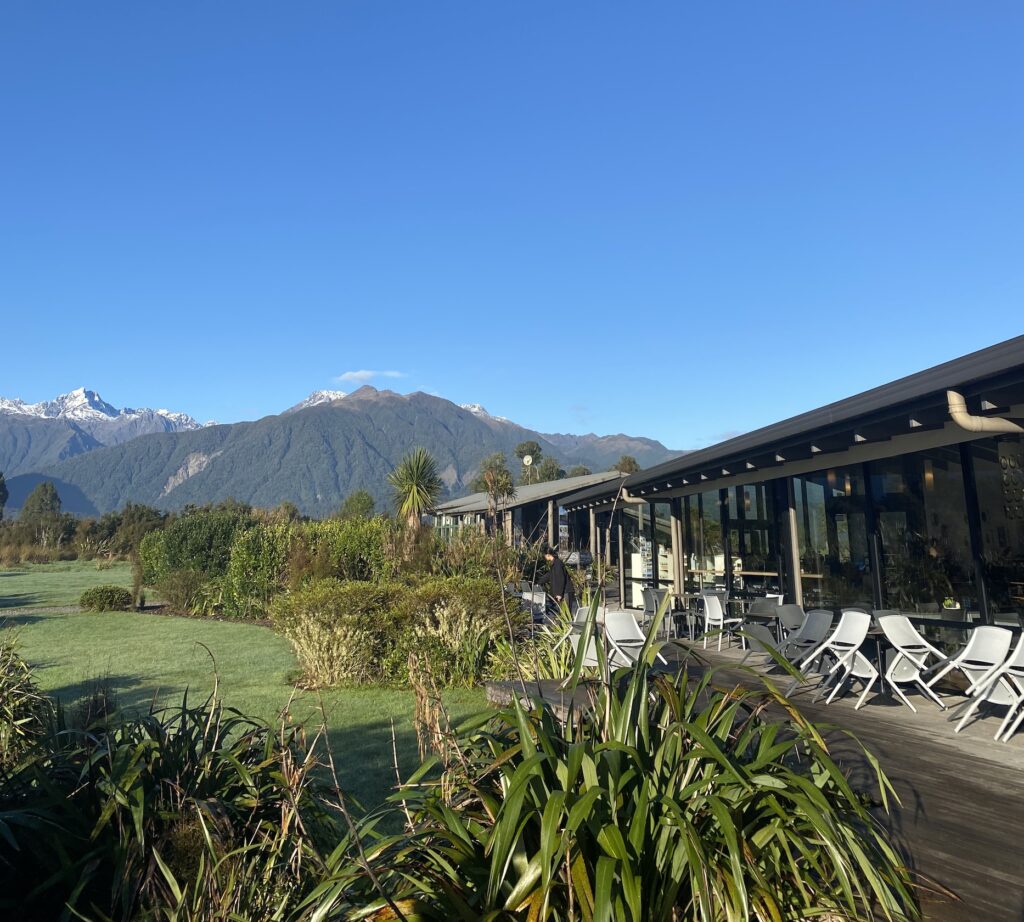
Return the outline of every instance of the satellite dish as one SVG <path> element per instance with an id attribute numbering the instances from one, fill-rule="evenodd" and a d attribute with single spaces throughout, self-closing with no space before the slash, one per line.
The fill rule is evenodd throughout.
<path id="1" fill-rule="evenodd" d="M 528 467 L 532 465 L 533 461 L 532 455 L 527 454 L 522 458 L 522 462 L 524 466 Z"/>

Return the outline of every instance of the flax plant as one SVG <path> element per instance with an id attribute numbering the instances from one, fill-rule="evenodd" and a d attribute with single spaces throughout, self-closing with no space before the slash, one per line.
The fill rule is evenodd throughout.
<path id="1" fill-rule="evenodd" d="M 372 882 L 353 859 L 351 837 L 327 859 L 328 874 L 304 904 L 317 919 L 498 920 L 696 920 L 700 922 L 781 922 L 785 920 L 912 920 L 919 916 L 907 869 L 871 808 L 886 809 L 892 788 L 872 755 L 863 752 L 874 778 L 876 802 L 852 788 L 821 734 L 769 682 L 759 691 L 717 687 L 713 671 L 651 674 L 662 610 L 654 620 L 637 668 L 611 671 L 600 641 L 595 644 L 603 681 L 581 684 L 583 654 L 595 633 L 596 599 L 580 639 L 565 695 L 576 703 L 563 715 L 543 701 L 521 702 L 465 723 L 456 733 L 457 755 L 444 764 L 431 759 L 355 834 L 375 874 Z M 401 834 L 381 834 L 390 809 L 412 819 Z"/>

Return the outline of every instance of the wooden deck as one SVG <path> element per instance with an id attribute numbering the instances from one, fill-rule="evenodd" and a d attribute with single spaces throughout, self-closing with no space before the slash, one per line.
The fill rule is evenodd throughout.
<path id="1" fill-rule="evenodd" d="M 810 718 L 852 731 L 879 759 L 902 801 L 886 821 L 904 850 L 910 867 L 924 880 L 933 880 L 957 894 L 959 902 L 923 891 L 924 918 L 930 922 L 1024 922 L 1024 730 L 1008 743 L 995 743 L 992 738 L 1000 721 L 993 715 L 974 723 L 957 736 L 945 713 L 919 695 L 912 695 L 917 713 L 897 703 L 869 699 L 861 710 L 854 711 L 855 696 L 849 694 L 830 705 L 812 702 L 814 689 L 799 689 L 792 698 Z M 735 669 L 742 654 L 738 650 L 707 651 L 697 650 L 713 666 L 720 685 L 749 684 L 754 680 L 747 672 Z M 854 782 L 867 766 L 843 733 L 830 735 L 833 755 L 847 767 Z M 513 683 L 492 683 L 488 688 L 489 700 L 497 704 L 509 702 L 514 691 Z M 545 682 L 540 686 L 545 699 L 561 708 L 570 704 L 556 682 Z M 954 704 L 963 699 L 950 697 L 947 703 Z"/>

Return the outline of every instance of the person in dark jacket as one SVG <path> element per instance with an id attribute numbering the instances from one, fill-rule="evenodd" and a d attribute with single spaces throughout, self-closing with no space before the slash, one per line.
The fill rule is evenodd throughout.
<path id="1" fill-rule="evenodd" d="M 567 605 L 570 613 L 574 613 L 577 604 L 574 587 L 570 576 L 562 560 L 558 557 L 556 549 L 547 546 L 544 551 L 544 556 L 550 566 L 549 572 L 541 579 L 540 584 L 545 586 L 548 594 L 559 606 L 563 601 Z"/>

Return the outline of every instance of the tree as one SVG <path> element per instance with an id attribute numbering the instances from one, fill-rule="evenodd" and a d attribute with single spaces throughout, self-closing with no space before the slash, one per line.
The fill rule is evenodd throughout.
<path id="1" fill-rule="evenodd" d="M 512 475 L 507 466 L 505 457 L 499 452 L 491 455 L 482 462 L 480 472 L 473 482 L 472 489 L 476 492 L 486 492 L 488 496 L 488 514 L 493 526 L 496 519 L 497 511 L 504 502 L 514 497 L 516 491 Z"/>
<path id="2" fill-rule="evenodd" d="M 19 515 L 18 523 L 28 530 L 33 542 L 44 547 L 60 545 L 64 539 L 73 535 L 75 527 L 74 517 L 69 515 L 65 516 L 61 514 L 61 500 L 54 484 L 49 481 L 42 481 L 27 497 Z"/>
<path id="3" fill-rule="evenodd" d="M 552 457 L 547 457 L 537 466 L 533 476 L 534 482 L 540 483 L 552 481 L 564 478 L 566 475 L 566 471 L 560 467 L 558 461 Z"/>
<path id="4" fill-rule="evenodd" d="M 375 504 L 373 496 L 367 490 L 357 490 L 347 496 L 336 514 L 336 518 L 343 520 L 356 519 L 368 519 L 372 517 Z"/>
<path id="5" fill-rule="evenodd" d="M 637 461 L 633 456 L 623 455 L 611 469 L 626 474 L 632 474 L 640 471 L 641 467 Z"/>
<path id="6" fill-rule="evenodd" d="M 415 532 L 419 527 L 422 515 L 429 511 L 434 507 L 443 487 L 435 460 L 425 448 L 417 447 L 403 458 L 399 465 L 387 476 L 394 492 L 394 501 L 399 514 L 405 517 L 409 525 Z"/>
<path id="7" fill-rule="evenodd" d="M 4 509 L 6 503 L 9 497 L 9 493 L 5 481 L 3 473 L 0 471 L 0 521 L 2 521 Z"/>
<path id="8" fill-rule="evenodd" d="M 520 473 L 520 483 L 527 484 L 537 482 L 536 471 L 542 459 L 542 447 L 534 440 L 528 440 L 519 444 L 514 451 L 521 463 L 526 456 L 531 456 L 531 467 L 523 464 Z"/>
<path id="9" fill-rule="evenodd" d="M 567 477 L 575 477 L 591 475 L 593 472 L 584 465 L 576 465 L 568 470 Z"/>

